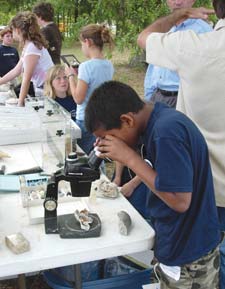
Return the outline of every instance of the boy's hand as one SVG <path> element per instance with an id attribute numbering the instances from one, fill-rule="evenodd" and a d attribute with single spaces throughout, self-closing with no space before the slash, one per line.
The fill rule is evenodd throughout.
<path id="1" fill-rule="evenodd" d="M 121 177 L 116 176 L 112 181 L 114 183 L 118 186 L 120 186 L 121 182 Z"/>
<path id="2" fill-rule="evenodd" d="M 131 182 L 129 182 L 125 184 L 121 187 L 121 193 L 126 197 L 130 197 L 132 194 L 135 188 L 133 186 Z"/>
<path id="3" fill-rule="evenodd" d="M 138 155 L 135 150 L 134 150 L 128 146 L 125 142 L 118 138 L 114 136 L 110 135 L 106 135 L 104 139 L 98 139 L 97 145 L 98 151 L 100 151 L 101 152 L 100 157 L 105 158 L 109 158 L 115 161 L 119 161 L 125 165 L 127 165 L 129 160 L 134 156 Z"/>
<path id="4" fill-rule="evenodd" d="M 137 176 L 135 176 L 135 177 L 121 187 L 121 192 L 122 192 L 124 196 L 129 197 L 132 195 L 135 190 L 141 183 L 141 179 Z"/>

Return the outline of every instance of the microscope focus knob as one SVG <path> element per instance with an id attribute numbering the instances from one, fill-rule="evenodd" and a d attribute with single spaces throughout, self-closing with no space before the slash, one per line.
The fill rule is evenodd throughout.
<path id="1" fill-rule="evenodd" d="M 50 198 L 46 198 L 43 205 L 44 205 L 44 208 L 48 211 L 54 211 L 57 207 L 57 201 L 54 199 Z"/>

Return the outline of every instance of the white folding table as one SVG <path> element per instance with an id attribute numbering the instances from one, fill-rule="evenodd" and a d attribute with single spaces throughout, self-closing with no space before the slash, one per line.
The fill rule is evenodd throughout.
<path id="1" fill-rule="evenodd" d="M 57 234 L 45 235 L 44 224 L 30 225 L 29 221 L 27 208 L 23 208 L 21 202 L 21 197 L 19 193 L 11 193 L 6 194 L 2 193 L 0 196 L 0 277 L 8 277 L 14 275 L 19 275 L 57 267 L 75 264 L 117 256 L 148 250 L 153 247 L 155 233 L 151 227 L 122 195 L 113 200 L 101 198 L 97 198 L 95 202 L 90 202 L 89 198 L 82 199 L 88 204 L 90 211 L 99 215 L 102 225 L 101 233 L 100 237 L 95 238 L 77 239 L 63 239 Z M 31 248 L 30 251 L 22 254 L 16 255 L 9 250 L 5 244 L 5 236 L 11 234 L 20 232 L 29 240 Z M 130 216 L 132 220 L 132 227 L 128 236 L 124 236 L 119 233 L 118 220 L 117 213 L 122 210 L 126 211 Z M 58 205 L 63 207 L 63 204 Z M 81 287 L 81 285 L 75 288 Z"/>

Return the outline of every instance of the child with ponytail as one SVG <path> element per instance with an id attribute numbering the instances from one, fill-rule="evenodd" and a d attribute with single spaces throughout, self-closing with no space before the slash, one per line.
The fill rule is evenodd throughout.
<path id="1" fill-rule="evenodd" d="M 99 86 L 106 81 L 112 80 L 114 72 L 114 69 L 112 63 L 104 57 L 103 48 L 105 44 L 109 44 L 112 49 L 113 41 L 112 37 L 108 28 L 103 25 L 94 24 L 90 24 L 82 28 L 80 32 L 80 38 L 82 49 L 83 55 L 89 59 L 81 63 L 78 69 L 77 74 L 72 67 L 66 67 L 66 71 L 69 81 L 72 95 L 77 105 L 76 118 L 76 122 L 81 129 L 82 133 L 82 138 L 78 141 L 78 145 L 88 154 L 92 148 L 95 141 L 95 137 L 86 130 L 84 123 L 85 109 L 90 96 L 95 89 Z"/>

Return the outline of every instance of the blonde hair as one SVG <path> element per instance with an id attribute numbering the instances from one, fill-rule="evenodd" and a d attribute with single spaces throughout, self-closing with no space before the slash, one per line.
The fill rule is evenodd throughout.
<path id="1" fill-rule="evenodd" d="M 53 80 L 62 72 L 65 72 L 65 66 L 60 64 L 57 64 L 49 69 L 47 73 L 45 82 L 44 87 L 44 95 L 45 95 L 53 99 L 55 99 L 57 95 L 56 94 L 54 88 L 52 84 Z M 70 89 L 68 83 L 68 87 L 67 94 L 70 95 L 71 95 Z"/>
<path id="2" fill-rule="evenodd" d="M 22 35 L 23 41 L 23 45 L 27 39 L 32 42 L 33 42 L 36 47 L 40 49 L 43 47 L 47 48 L 48 46 L 47 42 L 41 33 L 40 28 L 38 24 L 36 16 L 34 13 L 27 11 L 23 12 L 20 12 L 15 16 L 12 19 L 10 23 L 10 28 L 19 29 L 20 29 Z"/>
<path id="3" fill-rule="evenodd" d="M 104 44 L 109 44 L 110 49 L 114 48 L 113 47 L 114 42 L 111 34 L 109 29 L 104 25 L 94 24 L 90 24 L 88 25 L 83 27 L 80 32 L 80 40 L 83 41 L 86 39 L 91 39 L 95 45 L 101 49 L 102 51 Z"/>

